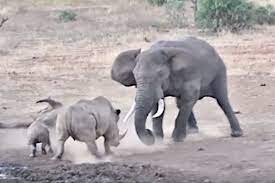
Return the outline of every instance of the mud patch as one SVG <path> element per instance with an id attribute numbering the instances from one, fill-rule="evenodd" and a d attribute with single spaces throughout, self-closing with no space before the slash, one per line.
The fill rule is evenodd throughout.
<path id="1" fill-rule="evenodd" d="M 13 179 L 14 181 L 27 182 L 102 182 L 106 183 L 119 182 L 161 182 L 191 182 L 195 183 L 198 182 L 202 182 L 210 179 L 203 178 L 199 178 L 194 175 L 186 175 L 179 171 L 172 169 L 168 169 L 148 164 L 134 164 L 112 163 L 102 163 L 98 164 L 82 164 L 76 165 L 68 164 L 54 165 L 50 167 L 26 167 L 18 165 L 12 164 L 0 164 L 0 174 L 5 175 L 4 179 L 9 180 Z"/>

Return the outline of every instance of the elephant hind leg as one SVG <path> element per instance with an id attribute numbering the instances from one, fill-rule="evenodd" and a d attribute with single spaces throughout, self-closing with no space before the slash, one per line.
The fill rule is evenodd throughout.
<path id="1" fill-rule="evenodd" d="M 240 127 L 238 120 L 235 115 L 234 113 L 231 105 L 228 98 L 227 81 L 226 73 L 225 73 L 220 76 L 219 75 L 213 83 L 213 88 L 214 98 L 216 98 L 218 104 L 224 112 L 230 124 L 231 130 L 232 131 L 231 136 L 234 137 L 238 137 L 243 135 L 242 129 Z"/>

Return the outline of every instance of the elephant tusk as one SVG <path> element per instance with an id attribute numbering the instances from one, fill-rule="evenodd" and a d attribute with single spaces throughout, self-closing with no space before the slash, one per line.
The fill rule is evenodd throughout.
<path id="1" fill-rule="evenodd" d="M 127 114 L 123 120 L 123 121 L 125 124 L 132 115 L 135 111 L 135 107 L 136 105 L 135 101 L 134 101 L 132 106 L 131 106 L 130 110 Z"/>
<path id="2" fill-rule="evenodd" d="M 156 113 L 151 117 L 156 118 L 160 116 L 161 116 L 164 111 L 164 104 L 165 106 L 164 101 L 165 100 L 161 99 L 158 101 L 158 109 Z"/>
<path id="3" fill-rule="evenodd" d="M 128 129 L 126 129 L 126 131 L 124 133 L 119 135 L 119 140 L 121 140 L 126 136 Z"/>

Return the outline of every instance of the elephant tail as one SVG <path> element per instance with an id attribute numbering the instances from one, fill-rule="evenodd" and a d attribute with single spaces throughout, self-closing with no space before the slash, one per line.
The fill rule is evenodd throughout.
<path id="1" fill-rule="evenodd" d="M 39 100 L 35 103 L 41 103 L 45 102 L 49 104 L 53 109 L 58 108 L 62 106 L 62 103 L 54 100 L 49 97 L 50 98 Z"/>

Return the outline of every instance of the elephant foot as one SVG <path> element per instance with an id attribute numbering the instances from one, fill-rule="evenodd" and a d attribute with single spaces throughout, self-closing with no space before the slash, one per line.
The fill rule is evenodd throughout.
<path id="1" fill-rule="evenodd" d="M 240 128 L 239 130 L 232 130 L 231 136 L 234 137 L 239 137 L 243 136 L 243 132 Z"/>
<path id="2" fill-rule="evenodd" d="M 164 137 L 163 133 L 155 133 L 154 131 L 154 135 L 156 143 L 161 143 L 162 142 Z"/>
<path id="3" fill-rule="evenodd" d="M 141 141 L 146 145 L 153 145 L 155 143 L 155 139 L 153 134 L 150 130 L 146 129 L 145 133 L 146 131 L 146 133 L 139 135 Z"/>
<path id="4" fill-rule="evenodd" d="M 183 142 L 186 136 L 186 134 L 177 132 L 174 131 L 172 135 L 173 141 L 176 142 Z"/>
<path id="5" fill-rule="evenodd" d="M 61 160 L 61 157 L 57 156 L 55 156 L 51 158 L 52 161 Z"/>
<path id="6" fill-rule="evenodd" d="M 158 144 L 162 144 L 163 142 L 163 137 L 156 137 L 155 139 L 155 143 Z"/>
<path id="7" fill-rule="evenodd" d="M 187 133 L 190 134 L 194 134 L 199 133 L 199 131 L 198 127 L 190 127 L 187 129 Z"/>

